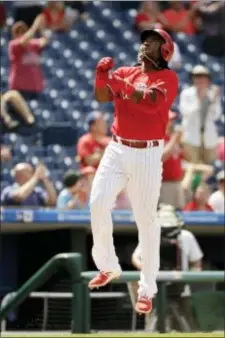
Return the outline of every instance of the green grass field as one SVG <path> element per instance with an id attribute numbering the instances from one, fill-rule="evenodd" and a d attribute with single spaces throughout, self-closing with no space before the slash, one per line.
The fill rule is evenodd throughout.
<path id="1" fill-rule="evenodd" d="M 85 338 L 110 337 L 118 338 L 121 337 L 121 338 L 130 337 L 142 338 L 147 337 L 157 338 L 162 337 L 179 337 L 183 338 L 188 337 L 192 338 L 215 337 L 224 337 L 224 333 L 216 333 L 218 332 L 212 333 L 177 333 L 160 334 L 156 333 L 140 333 L 136 332 L 138 333 L 109 333 L 89 334 L 73 335 L 64 333 L 60 334 L 60 333 L 55 334 L 51 333 L 52 334 L 46 333 L 47 334 L 41 333 L 35 333 L 37 334 L 31 333 L 32 334 L 26 333 L 20 333 L 22 334 L 16 333 L 15 334 L 9 333 L 2 333 L 1 337 L 16 338 L 20 338 L 24 337 L 31 338 L 63 338 L 61 337 L 68 338 Z"/>

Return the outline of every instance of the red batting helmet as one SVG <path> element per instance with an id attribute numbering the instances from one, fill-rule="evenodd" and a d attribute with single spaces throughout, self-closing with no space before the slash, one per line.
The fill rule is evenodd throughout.
<path id="1" fill-rule="evenodd" d="M 162 29 L 153 29 L 149 30 L 144 30 L 141 34 L 141 42 L 143 43 L 147 38 L 153 34 L 156 34 L 160 35 L 165 42 L 162 44 L 161 49 L 161 54 L 163 59 L 167 62 L 169 62 L 172 57 L 174 50 L 174 45 L 172 39 L 168 33 Z"/>

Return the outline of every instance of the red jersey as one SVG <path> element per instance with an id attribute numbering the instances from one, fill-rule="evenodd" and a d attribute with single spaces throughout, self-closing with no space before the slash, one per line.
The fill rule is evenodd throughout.
<path id="1" fill-rule="evenodd" d="M 190 201 L 183 209 L 183 211 L 200 211 L 196 202 L 194 201 Z M 206 203 L 204 207 L 204 210 L 200 210 L 203 211 L 213 211 L 212 207 L 208 204 Z"/>
<path id="2" fill-rule="evenodd" d="M 45 8 L 47 9 L 44 9 L 43 14 L 45 18 L 45 23 L 48 28 L 49 28 L 53 27 L 58 26 L 63 23 L 65 13 L 64 9 L 60 10 L 55 14 L 53 14 L 49 8 Z"/>
<path id="3" fill-rule="evenodd" d="M 9 80 L 9 88 L 16 90 L 22 90 L 26 91 L 40 93 L 44 88 L 44 77 L 41 65 L 41 54 L 42 50 L 41 45 L 39 39 L 32 39 L 24 46 L 20 43 L 20 38 L 9 41 L 8 51 L 10 63 Z"/>
<path id="4" fill-rule="evenodd" d="M 151 102 L 149 97 L 144 98 L 137 104 L 130 99 L 122 98 L 119 96 L 114 97 L 114 103 L 115 109 L 114 122 L 112 128 L 112 133 L 122 138 L 134 140 L 145 140 L 164 139 L 165 137 L 168 120 L 169 110 L 177 94 L 178 88 L 178 80 L 175 72 L 167 69 L 147 73 L 143 73 L 139 67 L 121 67 L 115 71 L 115 75 L 127 80 L 137 88 L 142 89 L 147 88 L 151 85 L 157 85 L 160 89 L 157 93 L 157 98 L 155 102 Z"/>
<path id="5" fill-rule="evenodd" d="M 179 181 L 181 180 L 183 175 L 182 170 L 181 155 L 181 151 L 179 145 L 177 145 L 172 155 L 164 162 L 163 163 L 163 181 L 171 182 L 172 181 Z M 171 137 L 167 136 L 165 138 L 165 143 L 169 142 L 170 138 Z"/>
<path id="6" fill-rule="evenodd" d="M 92 155 L 96 152 L 99 151 L 104 151 L 109 142 L 109 138 L 108 137 L 104 137 L 101 143 L 97 142 L 93 137 L 91 133 L 87 133 L 80 138 L 77 145 L 77 153 L 80 159 L 80 162 L 81 168 L 87 167 L 88 166 L 85 161 L 85 157 Z M 94 166 L 93 167 L 97 169 L 99 163 L 98 163 Z"/>
<path id="7" fill-rule="evenodd" d="M 163 14 L 166 19 L 168 23 L 169 28 L 171 28 L 171 30 L 180 22 L 186 18 L 189 14 L 189 10 L 183 9 L 177 11 L 173 9 L 169 9 L 165 11 L 164 10 Z M 186 22 L 185 26 L 179 31 L 189 35 L 193 35 L 196 31 L 195 27 L 193 23 L 193 21 L 191 18 Z"/>

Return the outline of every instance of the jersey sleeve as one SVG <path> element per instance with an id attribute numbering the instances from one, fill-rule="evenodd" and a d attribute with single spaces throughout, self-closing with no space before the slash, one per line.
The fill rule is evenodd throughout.
<path id="1" fill-rule="evenodd" d="M 156 81 L 152 83 L 151 84 L 149 88 L 150 89 L 154 89 L 156 93 L 156 99 L 154 103 L 155 105 L 159 105 L 163 104 L 168 107 L 168 110 L 170 108 L 177 95 L 178 91 L 178 79 L 174 71 L 168 71 L 170 72 L 165 72 L 165 74 L 161 74 L 160 78 Z"/>

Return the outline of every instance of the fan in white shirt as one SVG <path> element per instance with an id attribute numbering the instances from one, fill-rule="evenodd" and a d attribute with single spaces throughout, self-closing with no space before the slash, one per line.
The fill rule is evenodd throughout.
<path id="1" fill-rule="evenodd" d="M 179 106 L 182 117 L 183 137 L 184 148 L 192 163 L 202 163 L 211 164 L 216 158 L 216 149 L 218 138 L 217 129 L 215 123 L 219 118 L 221 114 L 221 100 L 219 87 L 212 84 L 209 71 L 205 66 L 198 65 L 192 69 L 192 75 L 193 85 L 183 90 L 180 95 L 180 101 Z"/>
<path id="2" fill-rule="evenodd" d="M 212 207 L 214 211 L 220 213 L 224 213 L 225 211 L 224 203 L 225 203 L 224 195 L 225 187 L 225 174 L 224 170 L 223 170 L 219 172 L 216 177 L 217 181 L 218 190 L 213 193 L 210 197 L 208 202 L 211 207 Z"/>

